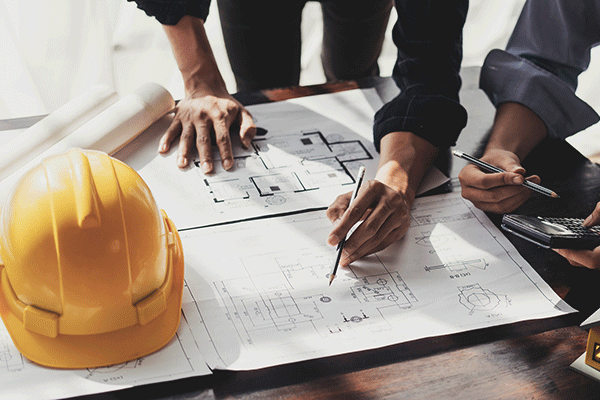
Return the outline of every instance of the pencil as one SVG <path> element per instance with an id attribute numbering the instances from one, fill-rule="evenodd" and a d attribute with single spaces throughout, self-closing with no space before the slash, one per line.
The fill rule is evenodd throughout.
<path id="1" fill-rule="evenodd" d="M 332 271 L 329 276 L 329 286 L 335 278 L 341 257 L 341 256 L 346 240 L 346 236 L 338 243 L 337 250 L 337 254 L 335 262 L 333 266 Z M 355 186 L 350 199 L 349 206 L 351 205 L 357 196 L 358 191 L 361 185 L 364 178 L 365 172 L 365 166 L 360 166 L 357 177 Z"/>
<path id="2" fill-rule="evenodd" d="M 486 171 L 494 173 L 498 173 L 507 172 L 500 168 L 487 163 L 465 153 L 459 150 L 452 149 L 452 153 L 458 157 L 464 159 Z M 535 183 L 525 180 L 522 185 L 532 190 L 552 198 L 560 198 L 560 196 L 553 191 L 549 189 Z"/>

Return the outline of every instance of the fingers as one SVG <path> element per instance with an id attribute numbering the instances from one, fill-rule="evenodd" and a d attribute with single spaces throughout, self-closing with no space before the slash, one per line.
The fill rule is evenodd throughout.
<path id="1" fill-rule="evenodd" d="M 158 149 L 159 153 L 163 154 L 169 151 L 170 148 L 173 141 L 180 135 L 182 130 L 182 126 L 181 122 L 178 118 L 174 118 L 166 132 L 160 139 Z"/>
<path id="2" fill-rule="evenodd" d="M 458 177 L 462 185 L 486 190 L 498 187 L 510 185 L 521 185 L 524 181 L 525 178 L 520 174 L 512 172 L 494 173 L 486 173 L 473 164 L 469 164 L 461 170 Z"/>
<path id="3" fill-rule="evenodd" d="M 240 140 L 244 148 L 249 148 L 252 140 L 253 140 L 256 134 L 256 127 L 253 119 L 250 113 L 244 108 L 241 113 L 240 134 Z"/>
<path id="4" fill-rule="evenodd" d="M 408 228 L 408 223 L 397 227 L 395 221 L 391 220 L 387 220 L 371 237 L 370 232 L 361 232 L 360 229 L 364 223 L 357 228 L 346 242 L 340 261 L 340 266 L 345 267 L 367 255 L 372 254 L 384 249 L 404 236 Z"/>
<path id="5" fill-rule="evenodd" d="M 332 204 L 327 211 L 328 218 L 335 224 L 327 240 L 329 245 L 337 245 L 360 220 L 361 222 L 346 240 L 340 263 L 342 267 L 346 266 L 364 256 L 383 249 L 399 239 L 405 234 L 409 224 L 409 206 L 404 195 L 394 190 L 382 183 L 374 180 L 367 183 L 359 192 L 354 202 L 349 207 L 350 193 L 339 196 Z"/>
<path id="6" fill-rule="evenodd" d="M 348 207 L 350 200 L 351 196 L 351 192 L 348 192 L 337 197 L 334 201 L 328 208 L 326 212 L 326 215 L 331 222 L 335 223 L 341 218 L 345 211 Z M 332 245 L 336 245 L 339 240 L 335 242 L 329 243 Z"/>
<path id="7" fill-rule="evenodd" d="M 179 146 L 179 150 L 177 160 L 177 166 L 182 169 L 187 167 L 189 163 L 190 155 L 194 138 L 196 135 L 196 131 L 193 125 L 188 124 L 183 126 Z"/>
<path id="8" fill-rule="evenodd" d="M 227 170 L 231 169 L 233 165 L 233 155 L 229 131 L 230 123 L 226 118 L 221 117 L 213 122 L 217 147 L 218 147 L 221 157 L 221 162 L 224 169 Z M 198 149 L 200 153 L 200 146 Z M 209 145 L 210 148 L 210 142 Z"/>
<path id="9" fill-rule="evenodd" d="M 459 174 L 458 178 L 461 184 L 462 196 L 470 201 L 477 207 L 485 211 L 497 213 L 504 213 L 512 211 L 521 205 L 531 196 L 532 192 L 521 184 L 526 180 L 524 176 L 514 172 L 492 173 L 486 173 L 482 171 L 477 167 L 473 165 L 467 165 Z M 534 183 L 540 183 L 540 178 L 534 175 L 526 179 Z M 521 166 L 513 166 L 513 171 L 524 172 Z"/>
<path id="10" fill-rule="evenodd" d="M 593 250 L 585 250 L 563 249 L 554 249 L 555 253 L 556 252 L 568 260 L 571 265 L 576 266 L 585 267 L 591 269 L 600 269 L 600 247 L 598 247 Z"/>
<path id="11" fill-rule="evenodd" d="M 596 224 L 597 226 L 600 221 L 600 201 L 596 206 L 592 213 L 584 220 L 583 225 L 583 226 L 588 227 L 595 226 Z"/>
<path id="12" fill-rule="evenodd" d="M 366 188 L 365 186 L 372 186 L 371 180 L 367 185 L 363 186 L 359 191 L 355 200 L 349 206 L 351 193 L 349 193 L 339 196 L 333 204 L 336 204 L 336 209 L 331 211 L 331 214 L 335 214 L 338 218 L 332 219 L 335 221 L 334 228 L 330 234 L 328 240 L 329 245 L 336 245 L 341 239 L 347 235 L 350 230 L 362 217 L 372 203 L 375 195 L 374 190 Z M 330 214 L 328 209 L 328 215 Z"/>
<path id="13" fill-rule="evenodd" d="M 185 144 L 186 147 L 189 146 L 191 151 L 191 143 L 194 143 L 197 150 L 201 169 L 204 174 L 208 174 L 213 172 L 212 143 L 211 145 L 210 127 L 205 125 L 197 124 L 196 127 L 196 132 L 195 143 L 190 140 Z M 183 144 L 180 141 L 180 150 Z M 183 135 L 182 138 L 183 141 Z"/>
<path id="14" fill-rule="evenodd" d="M 239 124 L 240 139 L 243 146 L 247 148 L 257 132 L 251 114 L 244 109 L 242 105 L 230 96 L 218 97 L 209 95 L 197 98 L 188 98 L 181 100 L 178 104 L 173 122 L 159 142 L 159 153 L 167 153 L 175 139 L 180 135 L 177 165 L 182 169 L 189 165 L 195 148 L 197 150 L 202 171 L 206 174 L 214 171 L 214 166 L 211 135 L 214 131 L 214 140 L 219 152 L 223 168 L 229 170 L 234 166 L 232 145 L 230 130 L 233 124 Z"/>

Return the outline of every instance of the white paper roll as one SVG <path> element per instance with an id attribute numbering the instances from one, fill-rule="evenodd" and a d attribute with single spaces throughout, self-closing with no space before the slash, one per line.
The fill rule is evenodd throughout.
<path id="1" fill-rule="evenodd" d="M 50 155 L 65 151 L 73 147 L 103 151 L 109 154 L 113 154 L 132 140 L 156 121 L 174 108 L 175 103 L 170 93 L 160 85 L 153 83 L 146 83 L 134 92 L 124 97 L 57 144 L 58 146 Z"/>
<path id="2" fill-rule="evenodd" d="M 79 128 L 119 99 L 117 93 L 105 85 L 99 85 L 94 87 L 89 91 L 68 102 L 14 138 L 0 148 L 0 181 L 11 174 L 59 141 Z"/>
<path id="3" fill-rule="evenodd" d="M 134 92 L 125 96 L 100 113 L 76 130 L 44 151 L 36 157 L 23 165 L 13 173 L 0 182 L 0 205 L 4 204 L 6 197 L 18 180 L 28 171 L 40 163 L 44 158 L 61 153 L 73 147 L 103 151 L 109 154 L 113 154 L 136 137 L 143 131 L 174 108 L 175 103 L 170 93 L 160 85 L 153 83 L 147 83 L 139 88 Z"/>

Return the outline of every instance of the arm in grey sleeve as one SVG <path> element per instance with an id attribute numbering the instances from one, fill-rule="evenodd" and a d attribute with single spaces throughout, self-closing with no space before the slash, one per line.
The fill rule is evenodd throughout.
<path id="1" fill-rule="evenodd" d="M 492 50 L 485 60 L 480 77 L 480 85 L 495 106 L 505 102 L 514 102 L 522 104 L 534 111 L 544 122 L 550 136 L 563 139 L 597 122 L 599 118 L 596 112 L 587 104 L 576 96 L 577 78 L 589 65 L 591 48 L 600 43 L 600 0 L 528 0 L 525 5 L 509 41 L 506 51 Z"/>

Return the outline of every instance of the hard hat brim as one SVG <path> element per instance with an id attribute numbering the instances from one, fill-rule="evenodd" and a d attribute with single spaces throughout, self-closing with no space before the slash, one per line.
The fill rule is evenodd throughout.
<path id="1" fill-rule="evenodd" d="M 49 367 L 65 369 L 92 368 L 117 364 L 129 361 L 152 353 L 160 349 L 169 343 L 178 329 L 180 320 L 184 277 L 184 264 L 182 243 L 179 235 L 172 222 L 165 216 L 166 221 L 174 237 L 173 251 L 171 253 L 171 270 L 173 281 L 172 289 L 167 299 L 167 309 L 145 325 L 136 324 L 130 327 L 115 331 L 91 335 L 59 335 L 55 338 L 48 337 L 25 329 L 23 322 L 12 313 L 0 286 L 0 315 L 17 349 L 28 359 L 38 364 Z"/>

